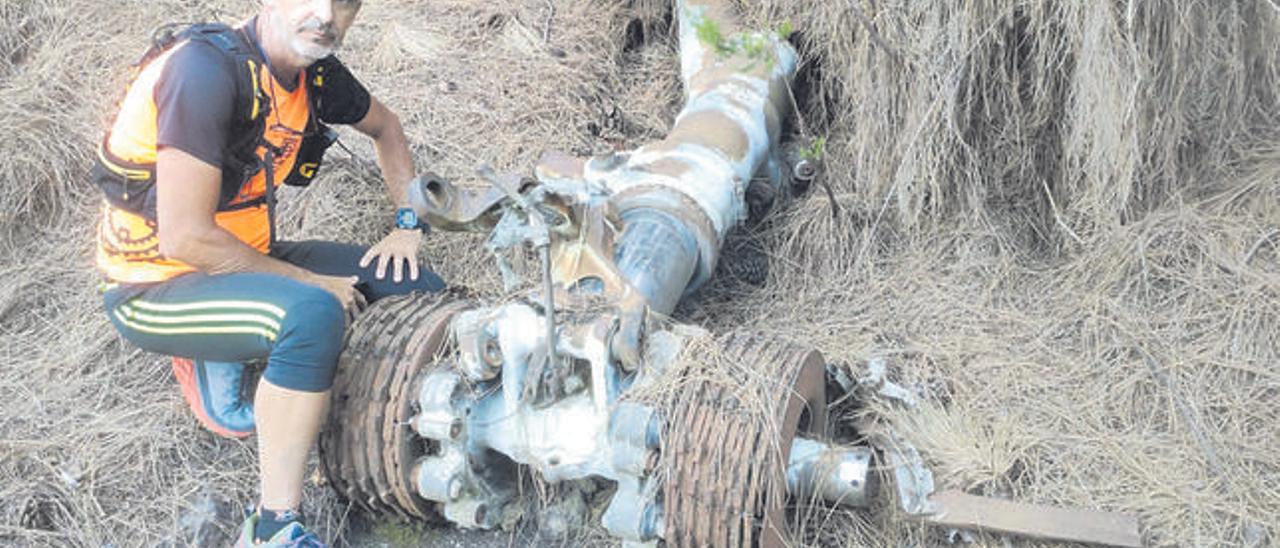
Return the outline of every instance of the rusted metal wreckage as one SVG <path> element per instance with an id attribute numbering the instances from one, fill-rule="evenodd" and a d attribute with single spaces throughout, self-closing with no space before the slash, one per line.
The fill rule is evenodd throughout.
<path id="1" fill-rule="evenodd" d="M 843 390 L 865 389 L 910 403 L 910 393 L 886 381 L 877 367 L 856 381 L 826 366 L 818 351 L 762 333 L 733 333 L 718 337 L 664 320 L 682 297 L 711 277 L 727 233 L 748 218 L 748 197 L 784 196 L 791 177 L 812 178 L 811 166 L 785 166 L 777 146 L 792 103 L 787 91 L 798 61 L 794 49 L 773 32 L 742 32 L 726 1 L 678 1 L 680 62 L 686 102 L 667 138 L 630 152 L 586 159 L 550 154 L 537 165 L 534 179 L 485 173 L 488 189 L 465 188 L 427 177 L 413 185 L 413 206 L 438 229 L 484 232 L 510 290 L 504 297 L 486 299 L 458 292 L 385 300 L 369 307 L 350 332 L 321 449 L 323 467 L 334 489 L 364 508 L 415 519 L 442 519 L 469 529 L 497 527 L 530 470 L 547 483 L 598 477 L 617 486 L 600 521 L 624 545 L 777 546 L 794 543 L 786 515 L 789 500 L 862 507 L 872 504 L 878 467 L 883 467 L 906 513 L 943 525 L 1124 545 L 1138 545 L 1136 522 L 1122 516 L 1079 510 L 1055 510 L 953 493 L 933 494 L 933 478 L 918 454 L 894 435 L 871 448 L 833 441 L 826 425 L 828 386 Z M 710 339 L 722 361 L 735 364 L 743 376 L 722 383 L 677 368 L 682 349 L 693 341 Z M 510 257 L 538 265 L 531 280 L 522 280 Z M 667 391 L 663 405 L 630 394 Z"/>

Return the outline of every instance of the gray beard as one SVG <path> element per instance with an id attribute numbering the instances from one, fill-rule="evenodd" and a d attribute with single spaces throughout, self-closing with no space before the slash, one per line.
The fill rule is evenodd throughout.
<path id="1" fill-rule="evenodd" d="M 336 39 L 332 46 L 328 47 L 319 46 L 281 27 L 278 17 L 269 17 L 264 21 L 265 31 L 270 33 L 276 38 L 277 42 L 282 41 L 286 44 L 290 51 L 309 62 L 313 63 L 330 55 L 341 45 L 341 41 Z"/>
<path id="2" fill-rule="evenodd" d="M 310 42 L 306 41 L 302 38 L 295 35 L 288 40 L 290 49 L 296 54 L 305 59 L 313 63 L 330 55 L 338 48 L 340 42 L 335 41 L 334 45 L 330 47 L 320 46 Z"/>

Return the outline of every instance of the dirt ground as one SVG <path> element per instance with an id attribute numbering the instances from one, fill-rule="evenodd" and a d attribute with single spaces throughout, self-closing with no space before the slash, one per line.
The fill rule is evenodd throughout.
<path id="1" fill-rule="evenodd" d="M 721 332 L 745 327 L 777 333 L 818 348 L 831 364 L 856 372 L 871 357 L 887 359 L 893 378 L 926 396 L 918 409 L 868 408 L 862 414 L 899 431 L 925 455 L 941 486 L 1016 500 L 1132 513 L 1151 546 L 1266 546 L 1280 543 L 1280 90 L 1280 7 L 1271 0 L 1179 0 L 1080 2 L 966 0 L 957 2 L 764 0 L 737 3 L 762 30 L 793 26 L 803 61 L 786 148 L 820 158 L 824 171 L 813 187 L 731 237 L 715 279 L 680 305 L 675 319 Z M 99 198 L 85 176 L 128 66 L 154 27 L 167 21 L 237 20 L 255 9 L 251 0 L 9 0 L 0 2 L 0 159 L 0 453 L 0 546 L 171 546 L 220 542 L 255 492 L 253 443 L 220 440 L 199 429 L 174 386 L 167 359 L 135 350 L 116 335 L 102 312 L 92 252 Z M 505 2 L 371 0 L 367 2 L 341 56 L 406 125 L 418 167 L 470 184 L 478 164 L 526 173 L 546 148 L 587 155 L 635 147 L 665 133 L 681 101 L 668 1 L 524 0 Z M 371 243 L 390 228 L 370 143 L 346 131 L 317 185 L 284 195 L 283 235 Z M 308 485 L 306 511 L 325 536 L 348 546 L 577 545 L 596 537 L 547 538 L 536 532 L 454 533 L 355 514 L 316 478 Z M 798 541 L 815 546 L 940 545 L 947 535 L 904 520 L 887 501 L 867 511 L 808 512 Z M 477 236 L 436 233 L 425 244 L 430 263 L 448 281 L 495 292 L 500 281 Z M 979 545 L 1039 544 L 979 535 Z"/>

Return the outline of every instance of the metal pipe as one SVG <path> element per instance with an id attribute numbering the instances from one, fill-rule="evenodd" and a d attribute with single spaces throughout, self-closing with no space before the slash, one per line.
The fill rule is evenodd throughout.
<path id="1" fill-rule="evenodd" d="M 648 226 L 622 237 L 629 246 L 619 252 L 619 261 L 629 258 L 623 252 L 635 253 L 635 262 L 624 270 L 648 299 L 651 309 L 669 313 L 681 296 L 705 282 L 713 272 L 726 234 L 747 217 L 746 188 L 776 149 L 783 122 L 791 109 L 786 90 L 798 64 L 795 50 L 773 32 L 742 32 L 730 2 L 723 0 L 679 0 L 678 4 L 681 74 L 687 100 L 667 137 L 628 153 L 591 159 L 584 165 L 583 176 L 610 189 L 617 211 L 639 223 L 666 216 L 663 228 Z M 698 30 L 715 29 L 714 33 Z"/>
<path id="2" fill-rule="evenodd" d="M 546 347 L 548 366 L 557 368 L 557 350 L 553 283 L 550 244 L 540 245 L 541 266 L 543 281 Z M 537 211 L 529 213 L 531 217 L 538 216 Z"/>
<path id="3" fill-rule="evenodd" d="M 634 481 L 621 483 L 601 518 L 601 523 L 611 533 L 626 542 L 639 543 L 650 543 L 660 538 L 665 530 L 665 516 L 662 506 L 653 500 L 644 496 L 640 485 Z"/>
<path id="4" fill-rule="evenodd" d="M 465 529 L 491 529 L 496 525 L 497 519 L 486 502 L 478 499 L 464 499 L 456 502 L 444 505 L 444 514 L 447 519 Z"/>
<path id="5" fill-rule="evenodd" d="M 697 241 L 675 217 L 662 211 L 647 208 L 628 211 L 622 215 L 625 229 L 616 247 L 615 261 L 619 271 L 635 289 L 645 296 L 651 310 L 663 314 L 668 314 L 673 310 L 689 283 L 697 266 L 698 252 Z"/>
<path id="6" fill-rule="evenodd" d="M 415 479 L 419 495 L 425 499 L 440 502 L 449 502 L 455 500 L 461 496 L 463 487 L 462 473 L 465 465 L 465 459 L 459 451 L 448 451 L 444 455 L 421 458 L 414 466 L 413 475 Z"/>
<path id="7" fill-rule="evenodd" d="M 816 497 L 829 503 L 857 507 L 868 507 L 875 490 L 871 470 L 871 450 L 865 447 L 833 447 L 825 443 L 797 436 L 793 441 L 787 467 L 787 487 L 790 494 L 796 497 Z"/>

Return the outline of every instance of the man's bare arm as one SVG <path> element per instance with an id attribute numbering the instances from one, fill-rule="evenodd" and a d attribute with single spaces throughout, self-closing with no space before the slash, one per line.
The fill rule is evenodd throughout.
<path id="1" fill-rule="evenodd" d="M 241 241 L 215 223 L 215 213 L 219 199 L 221 174 L 218 169 L 178 149 L 165 147 L 157 155 L 157 212 L 161 253 L 170 258 L 184 262 L 208 274 L 221 274 L 241 272 L 259 272 L 283 275 L 299 281 L 310 282 L 311 272 L 265 255 Z"/>
<path id="2" fill-rule="evenodd" d="M 241 241 L 232 234 L 216 224 L 215 217 L 221 186 L 220 170 L 178 149 L 162 148 L 157 155 L 157 215 L 160 251 L 167 257 L 184 262 L 207 274 L 223 274 L 243 272 L 254 272 L 276 274 L 317 286 L 330 292 L 349 310 L 362 306 L 363 300 L 353 286 L 355 279 L 320 275 L 266 255 Z"/>
<path id="3" fill-rule="evenodd" d="M 373 139 L 378 160 L 391 200 L 396 207 L 405 207 L 409 205 L 407 186 L 414 175 L 413 162 L 406 135 L 397 116 L 375 98 L 371 96 L 369 111 L 362 120 L 351 127 Z"/>
<path id="4" fill-rule="evenodd" d="M 413 163 L 406 136 L 397 116 L 375 98 L 371 97 L 369 110 L 361 121 L 353 125 L 355 129 L 372 138 L 390 199 L 397 208 L 409 207 L 408 186 L 413 176 Z M 375 275 L 379 280 L 384 278 L 390 264 L 393 281 L 401 282 L 406 265 L 410 279 L 416 280 L 419 274 L 418 251 L 421 241 L 421 232 L 415 229 L 396 229 L 370 248 L 361 260 L 360 266 L 365 267 L 377 260 Z"/>

